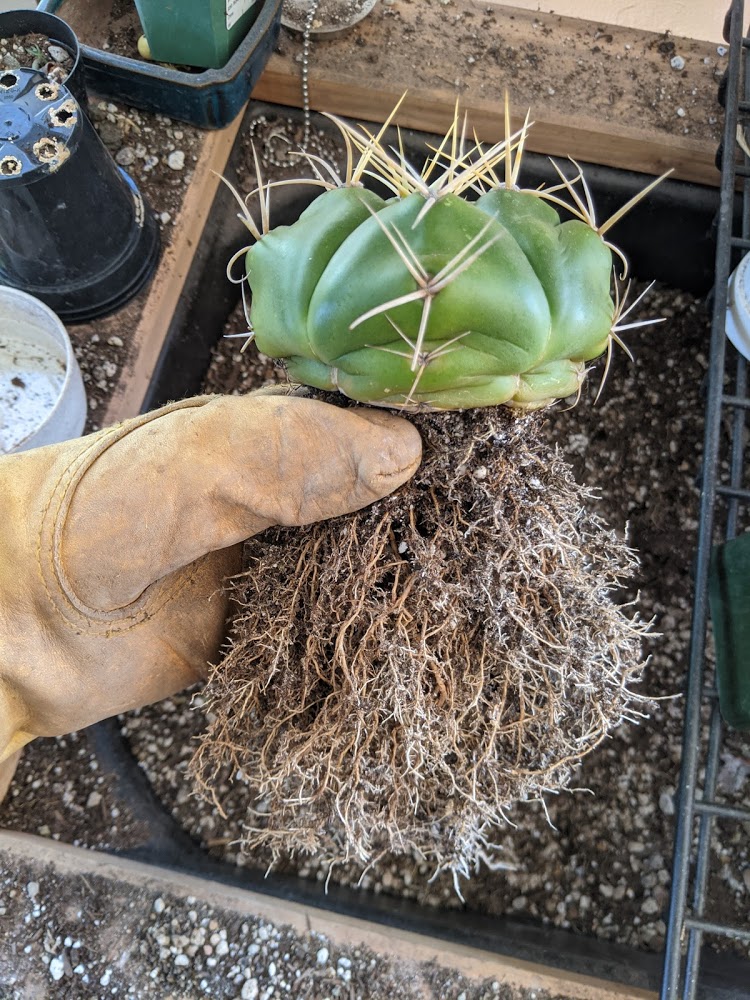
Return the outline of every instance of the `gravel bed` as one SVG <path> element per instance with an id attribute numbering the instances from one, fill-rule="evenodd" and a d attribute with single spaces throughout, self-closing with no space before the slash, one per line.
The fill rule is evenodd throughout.
<path id="1" fill-rule="evenodd" d="M 219 998 L 226 1000 L 268 1000 L 285 996 L 313 1000 L 389 1000 L 393 997 L 420 1000 L 553 1000 L 550 994 L 540 990 L 522 993 L 492 979 L 475 981 L 438 962 L 407 962 L 354 943 L 344 948 L 317 932 L 300 933 L 293 928 L 211 906 L 192 896 L 179 897 L 93 874 L 67 877 L 50 866 L 21 865 L 0 851 L 0 928 L 7 924 L 23 929 L 0 952 L 0 996 L 7 1000 L 30 1000 L 33 996 L 76 999 L 112 997 Z"/>

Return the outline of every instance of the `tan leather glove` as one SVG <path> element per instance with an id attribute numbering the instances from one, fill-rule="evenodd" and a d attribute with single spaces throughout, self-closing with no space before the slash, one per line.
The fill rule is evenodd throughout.
<path id="1" fill-rule="evenodd" d="M 359 509 L 392 491 L 412 475 L 421 458 L 421 441 L 414 427 L 392 414 L 366 408 L 345 409 L 295 396 L 253 394 L 243 397 L 199 397 L 175 404 L 84 438 L 0 459 L 0 761 L 37 736 L 63 735 L 112 715 L 161 699 L 202 677 L 224 634 L 226 607 L 221 581 L 240 567 L 240 541 L 274 524 L 301 525 Z"/>

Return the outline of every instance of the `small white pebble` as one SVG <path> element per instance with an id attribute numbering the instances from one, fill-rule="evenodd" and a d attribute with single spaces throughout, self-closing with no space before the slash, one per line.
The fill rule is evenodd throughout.
<path id="1" fill-rule="evenodd" d="M 170 168 L 176 171 L 184 169 L 185 159 L 185 155 L 183 151 L 179 150 L 176 150 L 169 154 L 167 159 L 167 163 Z"/>
<path id="2" fill-rule="evenodd" d="M 321 947 L 317 953 L 316 960 L 318 965 L 324 965 L 328 962 L 329 956 L 329 950 L 325 947 Z"/>
<path id="3" fill-rule="evenodd" d="M 676 71 L 681 71 L 685 66 L 685 62 L 684 58 L 678 55 L 671 58 L 670 63 L 671 67 Z"/>
<path id="4" fill-rule="evenodd" d="M 134 163 L 136 156 L 135 150 L 131 147 L 125 146 L 116 152 L 115 158 L 116 162 L 121 166 L 125 167 L 130 166 Z"/>
<path id="5" fill-rule="evenodd" d="M 240 994 L 241 1000 L 257 1000 L 259 993 L 259 989 L 257 980 L 253 978 L 246 980 L 242 987 L 241 993 Z"/>
<path id="6" fill-rule="evenodd" d="M 39 892 L 39 883 L 34 881 L 30 881 L 26 887 L 26 892 L 30 899 L 34 900 Z"/>
<path id="7" fill-rule="evenodd" d="M 679 106 L 676 110 L 676 115 L 679 117 L 685 117 L 686 113 L 684 108 L 680 107 Z"/>
<path id="8" fill-rule="evenodd" d="M 674 815 L 675 810 L 674 795 L 672 792 L 665 790 L 659 795 L 659 807 L 663 814 L 669 816 Z"/>
<path id="9" fill-rule="evenodd" d="M 62 958 L 57 956 L 50 960 L 49 967 L 49 972 L 53 980 L 58 981 L 64 976 L 64 962 Z"/>
<path id="10" fill-rule="evenodd" d="M 161 897 L 157 897 L 153 904 L 153 910 L 158 914 L 162 913 L 165 909 L 165 905 L 164 901 Z"/>
<path id="11" fill-rule="evenodd" d="M 70 57 L 68 51 L 60 46 L 52 44 L 47 47 L 48 56 L 53 60 L 60 63 L 65 63 Z"/>

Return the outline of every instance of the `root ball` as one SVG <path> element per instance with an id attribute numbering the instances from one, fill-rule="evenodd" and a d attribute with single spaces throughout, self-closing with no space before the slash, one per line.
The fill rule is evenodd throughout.
<path id="1" fill-rule="evenodd" d="M 617 592 L 633 575 L 637 560 L 625 543 L 590 511 L 589 490 L 577 484 L 565 460 L 540 440 L 538 416 L 497 408 L 413 417 L 425 441 L 425 458 L 416 476 L 397 493 L 356 514 L 301 529 L 273 528 L 246 543 L 245 572 L 232 582 L 237 608 L 226 655 L 211 673 L 203 693 L 212 721 L 190 764 L 200 790 L 210 797 L 219 771 L 230 767 L 250 786 L 256 805 L 244 831 L 246 848 L 269 847 L 276 858 L 302 851 L 365 867 L 387 852 L 415 852 L 436 868 L 467 876 L 478 861 L 502 862 L 492 845 L 493 829 L 504 824 L 508 806 L 567 788 L 579 761 L 633 710 L 640 697 L 630 689 L 642 672 L 645 625 Z"/>

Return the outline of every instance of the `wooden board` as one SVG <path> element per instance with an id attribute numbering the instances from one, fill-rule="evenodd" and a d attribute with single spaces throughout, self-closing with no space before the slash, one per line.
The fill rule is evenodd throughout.
<path id="1" fill-rule="evenodd" d="M 116 858 L 31 835 L 0 830 L 0 851 L 21 862 L 34 864 L 45 870 L 51 864 L 59 874 L 72 876 L 79 880 L 90 874 L 132 885 L 154 896 L 173 894 L 180 898 L 190 896 L 207 904 L 241 915 L 252 915 L 281 926 L 292 927 L 298 934 L 319 933 L 340 946 L 364 945 L 376 953 L 409 963 L 433 963 L 457 971 L 474 981 L 495 980 L 503 986 L 531 992 L 542 991 L 571 1000 L 657 1000 L 654 992 L 509 957 L 338 914 L 325 910 L 124 859 Z"/>
<path id="2" fill-rule="evenodd" d="M 451 123 L 457 99 L 482 141 L 495 141 L 504 134 L 504 93 L 509 91 L 514 109 L 513 124 L 517 128 L 528 107 L 535 122 L 528 147 L 534 151 L 653 174 L 672 168 L 677 178 L 716 186 L 720 177 L 713 162 L 721 131 L 721 110 L 717 98 L 718 80 L 727 59 L 709 43 L 507 7 L 498 0 L 382 0 L 368 17 L 349 32 L 331 40 L 313 40 L 309 55 L 310 107 L 377 123 L 384 120 L 404 92 L 408 94 L 397 120 L 402 126 L 439 133 Z M 301 106 L 301 36 L 284 30 L 278 47 L 252 95 L 257 99 L 290 106 Z"/>

